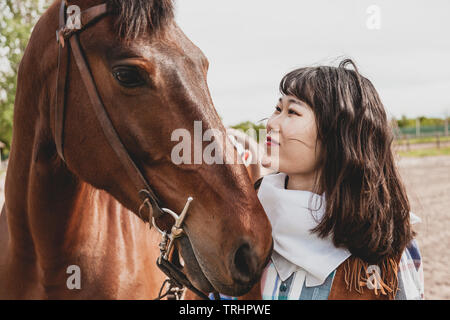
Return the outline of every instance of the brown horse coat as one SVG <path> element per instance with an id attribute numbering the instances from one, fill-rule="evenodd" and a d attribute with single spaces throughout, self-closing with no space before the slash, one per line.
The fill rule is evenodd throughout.
<path id="1" fill-rule="evenodd" d="M 43 15 L 35 27 L 19 67 L 14 114 L 13 138 L 5 186 L 5 202 L 0 219 L 0 299 L 154 299 L 165 277 L 156 267 L 160 235 L 136 216 L 141 202 L 134 184 L 127 175 L 104 135 L 93 110 L 79 71 L 72 61 L 69 65 L 64 130 L 64 163 L 56 152 L 54 134 L 54 111 L 58 45 L 55 40 L 60 0 L 56 1 Z M 130 157 L 135 160 L 161 201 L 162 206 L 180 213 L 188 196 L 194 197 L 185 222 L 186 237 L 178 245 L 185 264 L 185 272 L 196 287 L 205 291 L 215 289 L 232 294 L 241 294 L 248 291 L 261 273 L 271 251 L 270 224 L 255 194 L 243 164 L 174 164 L 170 153 L 175 144 L 170 135 L 175 129 L 183 128 L 193 136 L 194 121 L 201 121 L 205 129 L 214 128 L 225 134 L 225 129 L 212 103 L 206 80 L 208 62 L 202 53 L 184 34 L 168 14 L 163 28 L 142 34 L 137 39 L 119 39 L 115 24 L 119 16 L 110 14 L 80 33 L 80 43 L 105 108 Z M 130 88 L 120 85 L 115 72 L 118 66 L 123 69 L 132 66 L 146 79 L 145 84 Z M 81 288 L 69 288 L 70 269 L 75 265 L 81 272 Z M 68 1 L 84 10 L 103 2 L 99 0 Z M 235 157 L 234 151 L 219 145 L 223 155 Z M 151 10 L 154 15 L 170 8 L 170 0 L 164 0 L 165 10 Z M 135 5 L 131 0 L 121 0 L 125 6 Z M 154 2 L 142 2 L 136 5 L 154 6 Z M 209 143 L 202 140 L 202 149 Z M 139 10 L 130 13 L 143 15 Z M 135 21 L 132 15 L 128 23 Z"/>

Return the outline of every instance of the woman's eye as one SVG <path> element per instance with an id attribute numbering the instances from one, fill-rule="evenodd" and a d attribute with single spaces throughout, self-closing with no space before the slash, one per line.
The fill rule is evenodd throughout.
<path id="1" fill-rule="evenodd" d="M 298 113 L 293 110 L 288 110 L 288 113 L 291 114 L 300 115 Z"/>
<path id="2" fill-rule="evenodd" d="M 123 67 L 118 67 L 113 70 L 113 74 L 115 78 L 119 83 L 121 85 L 127 87 L 136 87 L 141 86 L 145 84 L 145 80 L 142 77 L 139 71 L 136 67 L 125 67 L 121 66 Z"/>
<path id="3" fill-rule="evenodd" d="M 276 106 L 275 109 L 277 112 L 281 112 L 281 108 L 278 106 Z"/>

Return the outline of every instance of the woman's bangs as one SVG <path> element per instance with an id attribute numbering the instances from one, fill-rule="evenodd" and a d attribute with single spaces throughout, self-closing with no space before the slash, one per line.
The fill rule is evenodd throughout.
<path id="1" fill-rule="evenodd" d="M 290 95 L 295 97 L 300 100 L 306 102 L 313 109 L 313 95 L 314 89 L 310 87 L 314 81 L 310 81 L 315 77 L 311 74 L 312 72 L 306 68 L 302 68 L 291 72 L 284 76 L 280 83 L 279 89 L 281 94 L 286 95 Z"/>

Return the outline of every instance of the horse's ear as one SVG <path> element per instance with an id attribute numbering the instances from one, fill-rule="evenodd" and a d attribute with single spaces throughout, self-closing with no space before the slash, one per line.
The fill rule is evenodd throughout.
<path id="1" fill-rule="evenodd" d="M 254 187 L 257 192 L 262 182 L 263 178 L 262 176 L 261 178 L 260 178 L 254 183 Z"/>

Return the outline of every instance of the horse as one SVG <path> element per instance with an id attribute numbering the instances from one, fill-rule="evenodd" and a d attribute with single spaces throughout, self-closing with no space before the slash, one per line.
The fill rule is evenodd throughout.
<path id="1" fill-rule="evenodd" d="M 130 0 L 112 0 L 103 5 L 103 0 L 67 1 L 67 6 L 76 6 L 82 13 L 82 26 L 71 34 L 61 34 L 61 12 L 64 17 L 64 4 L 57 0 L 43 14 L 34 28 L 19 67 L 14 112 L 13 136 L 5 184 L 5 202 L 0 215 L 0 299 L 154 299 L 166 277 L 157 267 L 159 232 L 149 223 L 155 212 L 155 198 L 159 204 L 180 213 L 188 197 L 193 198 L 183 225 L 184 234 L 174 242 L 184 263 L 182 271 L 193 285 L 202 292 L 216 291 L 235 296 L 243 295 L 251 289 L 258 280 L 272 252 L 271 227 L 243 164 L 173 163 L 170 153 L 175 143 L 170 134 L 179 127 L 192 134 L 194 121 L 200 121 L 205 129 L 213 128 L 225 135 L 225 129 L 213 105 L 206 79 L 209 62 L 199 48 L 192 43 L 175 22 L 172 0 L 137 2 Z M 137 186 L 136 176 L 149 184 L 154 195 L 143 200 Z M 218 149 L 223 156 L 237 157 L 233 149 L 219 142 Z M 173 221 L 167 215 L 156 218 L 156 226 L 169 226 Z M 103 107 L 108 129 L 96 114 L 98 105 Z M 100 5 L 108 13 L 95 19 Z M 78 66 L 80 59 L 85 62 L 85 69 Z M 67 78 L 62 86 L 59 80 L 61 75 Z M 140 209 L 147 203 L 144 218 Z M 79 275 L 78 282 L 70 283 L 75 275 Z M 66 61 L 61 52 L 69 52 Z M 60 100 L 64 107 L 59 114 Z M 87 16 L 90 24 L 83 24 Z"/>

